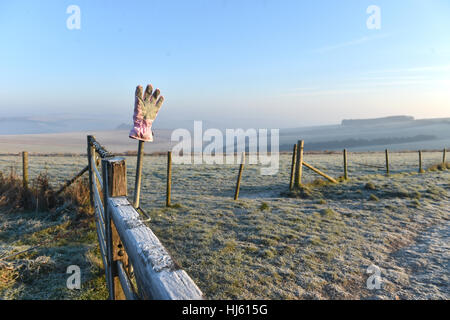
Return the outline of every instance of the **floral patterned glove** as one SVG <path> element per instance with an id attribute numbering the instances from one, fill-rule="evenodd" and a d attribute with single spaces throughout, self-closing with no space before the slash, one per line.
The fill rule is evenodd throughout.
<path id="1" fill-rule="evenodd" d="M 135 139 L 145 141 L 153 141 L 153 134 L 151 129 L 153 121 L 155 120 L 156 116 L 164 101 L 164 97 L 159 95 L 161 90 L 157 89 L 152 93 L 153 89 L 152 85 L 147 85 L 145 92 L 143 97 L 143 90 L 142 86 L 137 86 L 135 94 L 135 102 L 133 119 L 134 125 L 133 129 L 130 132 L 129 137 Z"/>

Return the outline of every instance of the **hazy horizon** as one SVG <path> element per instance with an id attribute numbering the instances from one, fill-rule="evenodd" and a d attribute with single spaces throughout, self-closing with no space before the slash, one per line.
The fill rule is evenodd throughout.
<path id="1" fill-rule="evenodd" d="M 0 129 L 0 135 L 39 134 L 63 133 L 78 132 L 101 131 L 127 130 L 132 128 L 132 120 L 130 116 L 129 120 L 114 114 L 102 115 L 98 115 L 86 113 L 79 114 L 61 113 L 18 115 L 4 115 L 0 113 L 0 122 L 2 126 Z M 342 119 L 338 122 L 291 126 L 274 126 L 273 123 L 261 123 L 252 119 L 237 119 L 227 122 L 227 121 L 192 119 L 180 119 L 168 122 L 161 121 L 156 123 L 153 127 L 154 130 L 171 130 L 182 128 L 193 130 L 194 122 L 201 121 L 204 128 L 214 128 L 222 130 L 233 128 L 262 128 L 287 130 L 292 129 L 321 129 L 325 130 L 330 127 L 338 127 L 342 125 L 342 121 L 347 120 L 371 120 L 375 119 L 380 120 L 386 119 L 393 116 L 389 115 L 375 118 L 350 118 Z M 450 120 L 450 117 L 442 118 L 415 118 L 409 115 L 393 115 L 403 117 L 411 117 L 415 120 Z"/>

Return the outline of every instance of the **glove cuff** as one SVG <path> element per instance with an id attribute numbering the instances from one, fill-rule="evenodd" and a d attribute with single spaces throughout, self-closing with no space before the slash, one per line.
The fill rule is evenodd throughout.
<path id="1" fill-rule="evenodd" d="M 153 141 L 153 134 L 151 129 L 153 120 L 135 119 L 134 122 L 134 126 L 132 130 L 130 131 L 129 136 L 130 138 L 143 141 L 150 142 L 148 141 Z"/>

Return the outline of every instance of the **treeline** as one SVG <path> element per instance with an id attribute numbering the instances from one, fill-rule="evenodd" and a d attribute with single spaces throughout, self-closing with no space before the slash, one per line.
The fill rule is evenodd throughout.
<path id="1" fill-rule="evenodd" d="M 403 122 L 409 122 L 414 121 L 414 117 L 410 116 L 391 116 L 389 117 L 378 118 L 368 119 L 346 119 L 342 120 L 341 125 L 346 126 L 359 126 L 372 125 L 385 124 Z"/>

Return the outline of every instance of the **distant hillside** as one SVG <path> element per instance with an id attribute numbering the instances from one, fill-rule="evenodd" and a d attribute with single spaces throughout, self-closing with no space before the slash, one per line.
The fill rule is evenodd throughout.
<path id="1" fill-rule="evenodd" d="M 343 120 L 341 125 L 332 125 L 303 128 L 280 129 L 280 145 L 282 149 L 292 149 L 292 145 L 299 140 L 305 140 L 305 149 L 314 150 L 338 150 L 345 148 L 356 151 L 382 150 L 386 148 L 397 150 L 440 149 L 446 147 L 450 147 L 450 118 L 420 119 L 415 120 L 412 116 L 396 116 L 375 119 Z"/>
<path id="2" fill-rule="evenodd" d="M 131 130 L 133 126 L 134 125 L 130 124 L 123 123 L 121 124 L 114 129 L 116 130 Z"/>
<path id="3" fill-rule="evenodd" d="M 387 117 L 368 119 L 346 119 L 342 120 L 341 125 L 346 126 L 360 126 L 369 125 L 386 124 L 390 123 L 407 122 L 414 121 L 414 117 L 410 116 L 389 116 L 391 117 Z"/>
<path id="4" fill-rule="evenodd" d="M 114 153 L 119 153 L 137 150 L 138 141 L 134 139 L 129 138 L 129 128 L 125 130 L 97 131 L 86 131 L 63 133 L 39 134 L 0 135 L 0 153 L 17 153 L 25 150 L 31 153 L 74 153 L 78 154 L 86 152 L 86 136 L 92 134 L 110 151 Z M 166 130 L 156 129 L 154 132 L 154 141 L 146 143 L 145 148 L 146 153 L 169 151 L 171 130 Z"/>
<path id="5" fill-rule="evenodd" d="M 73 132 L 89 130 L 113 130 L 120 122 L 115 120 L 114 118 L 107 118 L 98 116 L 60 115 L 55 115 L 53 116 L 34 116 L 12 117 L 0 117 L 0 135 L 34 134 L 60 133 L 69 132 Z"/>
<path id="6" fill-rule="evenodd" d="M 316 151 L 333 150 L 347 148 L 369 147 L 374 146 L 378 146 L 382 148 L 392 145 L 408 143 L 419 142 L 424 142 L 438 139 L 437 137 L 432 135 L 418 135 L 411 137 L 400 137 L 388 138 L 366 139 L 356 139 L 338 140 L 334 140 L 319 142 L 306 143 L 304 149 L 307 151 Z M 288 151 L 292 149 L 292 145 L 283 145 L 279 147 L 281 151 Z"/>

